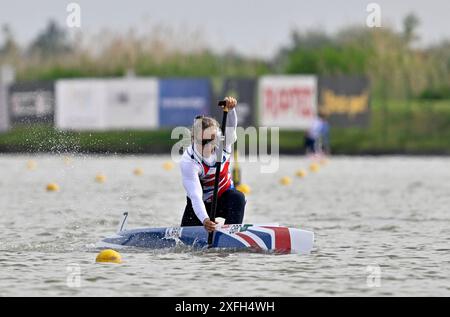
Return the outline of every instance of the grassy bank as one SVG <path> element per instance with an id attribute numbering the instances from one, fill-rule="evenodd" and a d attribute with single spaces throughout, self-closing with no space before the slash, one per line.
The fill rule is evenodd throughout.
<path id="1" fill-rule="evenodd" d="M 393 101 L 385 102 L 374 100 L 372 110 L 371 122 L 367 128 L 342 128 L 332 127 L 331 138 L 331 145 L 333 153 L 340 154 L 450 154 L 450 100 L 432 101 Z M 80 152 L 103 153 L 169 153 L 172 147 L 178 140 L 171 140 L 171 130 L 139 131 L 76 132 L 66 132 L 58 131 L 47 125 L 24 125 L 15 127 L 7 133 L 0 134 L 0 152 Z M 280 131 L 280 153 L 291 154 L 302 153 L 303 131 Z"/>
<path id="2" fill-rule="evenodd" d="M 372 111 L 371 124 L 367 129 L 347 128 L 333 129 L 332 144 L 335 153 L 347 153 L 352 154 L 367 153 L 371 154 L 384 153 L 436 154 L 450 154 L 450 100 L 430 101 L 394 101 L 384 102 L 374 99 Z"/>

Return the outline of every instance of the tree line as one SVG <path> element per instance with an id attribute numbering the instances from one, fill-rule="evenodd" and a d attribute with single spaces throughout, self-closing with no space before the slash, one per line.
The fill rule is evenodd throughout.
<path id="1" fill-rule="evenodd" d="M 372 93 L 375 98 L 404 99 L 450 99 L 450 39 L 443 40 L 439 43 L 425 47 L 418 45 L 417 29 L 421 26 L 419 20 L 414 14 L 410 14 L 403 19 L 403 29 L 399 32 L 390 27 L 370 28 L 363 26 L 349 26 L 332 33 L 321 30 L 292 30 L 289 43 L 285 47 L 281 47 L 276 55 L 270 60 L 242 56 L 231 50 L 221 53 L 214 52 L 193 34 L 183 34 L 178 38 L 163 28 L 153 30 L 149 34 L 139 35 L 131 30 L 123 34 L 114 33 L 106 30 L 90 38 L 86 38 L 80 33 L 73 35 L 54 21 L 49 21 L 44 29 L 25 47 L 18 46 L 11 26 L 3 25 L 0 41 L 0 64 L 11 64 L 16 68 L 18 80 L 49 80 L 62 78 L 95 76 L 96 77 L 121 76 L 130 71 L 137 75 L 148 76 L 231 76 L 254 77 L 266 74 L 314 74 L 323 75 L 364 74 L 370 78 L 372 85 Z M 187 49 L 185 43 L 190 43 Z"/>

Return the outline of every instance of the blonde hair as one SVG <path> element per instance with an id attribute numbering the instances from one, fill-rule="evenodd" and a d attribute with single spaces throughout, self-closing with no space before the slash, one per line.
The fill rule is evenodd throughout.
<path id="1" fill-rule="evenodd" d="M 195 143 L 201 143 L 203 135 L 203 131 L 211 127 L 215 127 L 218 131 L 219 129 L 219 123 L 214 118 L 205 116 L 199 116 L 197 117 L 196 117 L 192 126 L 191 133 L 191 138 L 192 142 L 197 141 L 201 141 Z"/>

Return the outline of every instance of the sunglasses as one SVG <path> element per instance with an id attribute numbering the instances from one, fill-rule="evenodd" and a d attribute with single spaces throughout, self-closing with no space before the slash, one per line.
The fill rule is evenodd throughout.
<path id="1" fill-rule="evenodd" d="M 214 138 L 216 137 L 209 139 L 203 139 L 202 142 L 202 146 L 205 146 L 216 139 Z M 199 115 L 195 117 L 195 120 L 202 119 L 205 117 L 203 115 Z"/>
<path id="2" fill-rule="evenodd" d="M 202 146 L 206 146 L 206 145 L 215 140 L 215 138 L 211 138 L 213 139 L 203 139 L 202 142 Z"/>

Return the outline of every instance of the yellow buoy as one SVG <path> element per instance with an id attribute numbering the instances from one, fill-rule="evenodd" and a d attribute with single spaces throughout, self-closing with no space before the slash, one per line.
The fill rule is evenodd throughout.
<path id="1" fill-rule="evenodd" d="M 58 184 L 54 183 L 50 183 L 46 186 L 46 190 L 50 192 L 55 192 L 60 190 L 60 188 Z"/>
<path id="2" fill-rule="evenodd" d="M 104 183 L 106 180 L 106 176 L 103 174 L 100 173 L 96 175 L 95 180 L 96 182 L 100 183 Z"/>
<path id="3" fill-rule="evenodd" d="M 236 189 L 241 192 L 245 194 L 250 194 L 251 190 L 251 188 L 246 184 L 240 184 L 236 186 Z"/>
<path id="4" fill-rule="evenodd" d="M 63 160 L 65 165 L 71 165 L 72 163 L 72 159 L 70 157 L 66 156 L 64 156 Z"/>
<path id="5" fill-rule="evenodd" d="M 175 167 L 174 166 L 173 162 L 169 161 L 168 161 L 163 164 L 163 168 L 167 171 L 171 170 Z"/>
<path id="6" fill-rule="evenodd" d="M 27 161 L 27 169 L 30 170 L 35 170 L 37 166 L 37 164 L 34 160 L 31 160 Z"/>
<path id="7" fill-rule="evenodd" d="M 285 185 L 290 185 L 292 183 L 292 179 L 290 177 L 286 176 L 282 177 L 280 180 L 280 184 Z"/>
<path id="8" fill-rule="evenodd" d="M 103 250 L 97 255 L 96 260 L 96 262 L 111 263 L 122 263 L 122 259 L 120 254 L 116 251 L 111 249 L 105 249 L 107 250 Z"/>
<path id="9" fill-rule="evenodd" d="M 133 173 L 135 174 L 133 175 L 139 176 L 143 175 L 144 172 L 142 168 L 136 168 L 137 169 L 134 169 Z"/>
<path id="10" fill-rule="evenodd" d="M 302 178 L 306 176 L 307 174 L 306 170 L 302 169 L 301 169 L 297 171 L 296 174 L 297 177 Z"/>
<path id="11" fill-rule="evenodd" d="M 320 165 L 318 163 L 314 162 L 315 163 L 311 163 L 310 168 L 309 166 L 310 171 L 314 172 L 318 172 L 320 168 Z"/>

